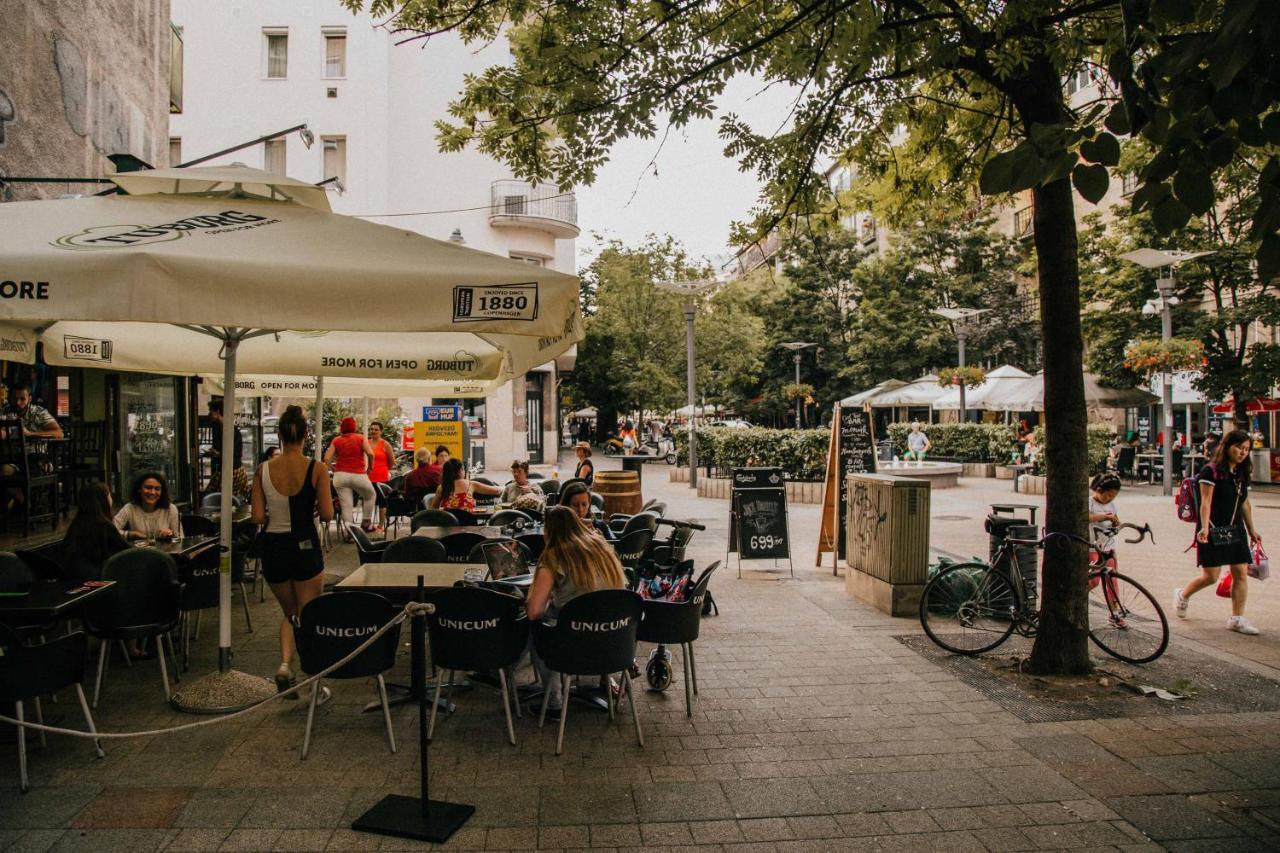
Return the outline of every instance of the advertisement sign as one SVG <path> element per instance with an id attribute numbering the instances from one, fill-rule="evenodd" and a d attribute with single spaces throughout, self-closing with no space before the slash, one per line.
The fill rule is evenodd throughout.
<path id="1" fill-rule="evenodd" d="M 445 421 L 416 421 L 413 430 L 413 447 L 426 447 L 433 451 L 436 447 L 443 445 L 448 448 L 451 457 L 465 460 L 463 444 L 463 424 L 461 420 Z"/>
<path id="2" fill-rule="evenodd" d="M 429 405 L 423 407 L 422 421 L 460 421 L 462 418 L 462 407 L 458 405 Z"/>

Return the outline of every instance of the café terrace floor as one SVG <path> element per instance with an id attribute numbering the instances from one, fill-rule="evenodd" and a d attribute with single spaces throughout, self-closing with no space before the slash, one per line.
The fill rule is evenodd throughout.
<path id="1" fill-rule="evenodd" d="M 456 850 L 561 849 L 780 851 L 821 850 L 1274 850 L 1280 847 L 1280 711 L 1205 713 L 1193 704 L 1104 719 L 1028 723 L 1017 705 L 979 691 L 948 668 L 897 639 L 922 635 L 917 621 L 889 617 L 850 599 L 829 568 L 812 568 L 817 507 L 791 507 L 796 578 L 766 562 L 724 566 L 711 584 L 721 615 L 705 619 L 697 649 L 701 692 L 691 720 L 685 716 L 681 673 L 666 693 L 639 693 L 646 746 L 637 747 L 627 709 L 618 721 L 574 707 L 570 712 L 563 756 L 554 756 L 555 728 L 518 719 L 516 748 L 506 742 L 497 695 L 485 688 L 453 694 L 459 711 L 439 721 L 430 753 L 431 796 L 476 805 L 475 817 L 444 846 Z M 20 796 L 13 739 L 0 744 L 0 847 L 15 850 L 222 850 L 423 849 L 427 844 L 353 832 L 350 821 L 389 792 L 416 795 L 419 775 L 416 712 L 410 705 L 392 709 L 400 752 L 388 754 L 379 715 L 358 712 L 375 695 L 368 681 L 332 682 L 333 700 L 318 710 L 310 757 L 299 760 L 306 703 L 280 703 L 244 719 L 187 733 L 106 743 L 107 758 L 96 760 L 87 741 L 56 737 L 29 752 L 33 789 Z M 151 729 L 193 720 L 166 708 L 155 661 L 128 668 L 114 664 L 95 718 L 103 731 Z M 668 500 L 670 515 L 706 521 L 691 550 L 700 567 L 724 556 L 728 503 L 693 497 L 685 484 L 668 484 L 665 464 L 648 467 L 644 495 Z M 277 605 L 251 599 L 256 632 L 247 634 L 238 606 L 233 621 L 237 668 L 267 676 L 276 666 Z M 1189 643 L 1219 662 L 1274 681 L 1276 670 L 1175 633 L 1171 654 Z M 998 494 L 986 483 L 966 498 L 963 485 L 934 497 L 935 515 Z M 194 676 L 214 668 L 216 633 L 207 617 L 190 671 Z M 80 726 L 69 693 L 45 705 L 47 719 Z M 353 546 L 337 546 L 327 559 L 334 579 L 354 569 Z M 407 680 L 408 656 L 403 654 L 391 681 Z M 1260 639 L 1275 649 L 1280 625 Z M 1195 605 L 1214 608 L 1206 594 Z"/>

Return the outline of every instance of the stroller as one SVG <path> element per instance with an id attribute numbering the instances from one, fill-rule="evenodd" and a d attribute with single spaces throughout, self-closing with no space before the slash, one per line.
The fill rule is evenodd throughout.
<path id="1" fill-rule="evenodd" d="M 684 558 L 685 547 L 695 530 L 705 530 L 704 526 L 696 523 L 664 519 L 659 519 L 659 525 L 670 525 L 673 529 L 668 540 L 654 540 L 648 553 L 637 567 L 634 588 L 643 599 L 684 602 L 694 586 L 694 560 Z M 673 677 L 672 654 L 665 644 L 658 644 L 650 654 L 645 671 L 649 689 L 655 691 L 667 690 Z M 718 614 L 718 609 L 708 589 L 704 596 L 702 615 Z"/>

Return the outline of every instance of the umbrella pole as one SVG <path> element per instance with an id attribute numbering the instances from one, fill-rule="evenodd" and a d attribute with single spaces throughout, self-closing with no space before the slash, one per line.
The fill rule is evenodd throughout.
<path id="1" fill-rule="evenodd" d="M 220 487 L 219 641 L 218 671 L 197 679 L 183 686 L 170 697 L 170 704 L 177 710 L 192 713 L 226 713 L 241 709 L 271 696 L 277 690 L 272 681 L 231 669 L 231 592 L 233 545 L 233 498 L 235 435 L 235 382 L 237 349 L 247 330 L 226 330 L 223 338 L 224 358 L 222 445 Z"/>
<path id="2" fill-rule="evenodd" d="M 322 462 L 324 448 L 323 443 L 324 418 L 323 413 L 324 387 L 324 376 L 316 376 L 315 425 L 315 432 L 313 439 L 314 458 L 318 464 Z"/>

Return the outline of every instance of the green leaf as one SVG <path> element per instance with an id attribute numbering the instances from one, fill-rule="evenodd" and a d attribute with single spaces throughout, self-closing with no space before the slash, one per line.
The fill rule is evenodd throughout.
<path id="1" fill-rule="evenodd" d="M 1186 23 L 1192 20 L 1194 13 L 1194 5 L 1192 0 L 1154 0 L 1153 11 L 1161 18 L 1172 23 Z"/>
<path id="2" fill-rule="evenodd" d="M 1040 180 L 1042 162 L 1031 146 L 1024 143 L 1010 151 L 995 155 L 983 167 L 979 180 L 980 191 L 988 195 L 1019 191 L 1035 186 Z"/>
<path id="3" fill-rule="evenodd" d="M 1280 235 L 1268 234 L 1262 240 L 1256 254 L 1258 265 L 1258 275 L 1261 280 L 1271 280 L 1280 275 Z"/>
<path id="4" fill-rule="evenodd" d="M 1092 163 L 1100 163 L 1105 166 L 1118 166 L 1120 154 L 1120 144 L 1113 135 L 1103 132 L 1092 140 L 1083 142 L 1080 147 L 1080 154 L 1086 160 Z"/>
<path id="5" fill-rule="evenodd" d="M 1262 147 L 1268 142 L 1260 124 L 1255 118 L 1249 117 L 1237 120 L 1237 131 L 1240 141 L 1247 145 L 1255 147 Z"/>
<path id="6" fill-rule="evenodd" d="M 1178 199 L 1197 215 L 1207 212 L 1214 203 L 1214 186 L 1208 171 L 1201 162 L 1189 162 L 1184 160 L 1173 179 L 1173 190 Z"/>
<path id="7" fill-rule="evenodd" d="M 1108 173 L 1106 167 L 1100 164 L 1086 165 L 1082 164 L 1076 166 L 1072 173 L 1072 181 L 1077 191 L 1089 202 L 1096 204 L 1105 196 L 1109 183 Z"/>
<path id="8" fill-rule="evenodd" d="M 1048 184 L 1058 180 L 1063 180 L 1069 177 L 1073 168 L 1079 160 L 1079 156 L 1074 152 L 1063 152 L 1046 162 L 1042 170 L 1040 183 Z"/>
<path id="9" fill-rule="evenodd" d="M 1264 118 L 1262 124 L 1262 130 L 1269 141 L 1273 144 L 1280 144 L 1280 112 L 1273 111 Z"/>
<path id="10" fill-rule="evenodd" d="M 1118 102 L 1109 112 L 1104 122 L 1105 127 L 1114 134 L 1127 135 L 1131 132 L 1131 125 L 1127 109 L 1124 102 Z"/>
<path id="11" fill-rule="evenodd" d="M 1171 190 L 1168 184 L 1163 182 L 1153 182 L 1149 178 L 1137 189 L 1132 198 L 1132 204 L 1135 211 L 1155 206 L 1171 195 Z"/>
<path id="12" fill-rule="evenodd" d="M 1168 197 L 1155 205 L 1152 209 L 1152 222 L 1161 233 L 1169 233 L 1177 230 L 1186 225 L 1192 215 L 1190 209 L 1180 201 L 1172 197 Z"/>
<path id="13" fill-rule="evenodd" d="M 1250 94 L 1247 86 L 1237 83 L 1215 92 L 1210 101 L 1211 110 L 1218 121 L 1224 124 L 1236 118 L 1248 117 L 1251 113 L 1250 100 Z"/>
<path id="14" fill-rule="evenodd" d="M 1233 159 L 1236 149 L 1236 140 L 1230 135 L 1222 134 L 1208 144 L 1206 151 L 1209 162 L 1215 167 L 1220 168 L 1227 166 Z"/>

